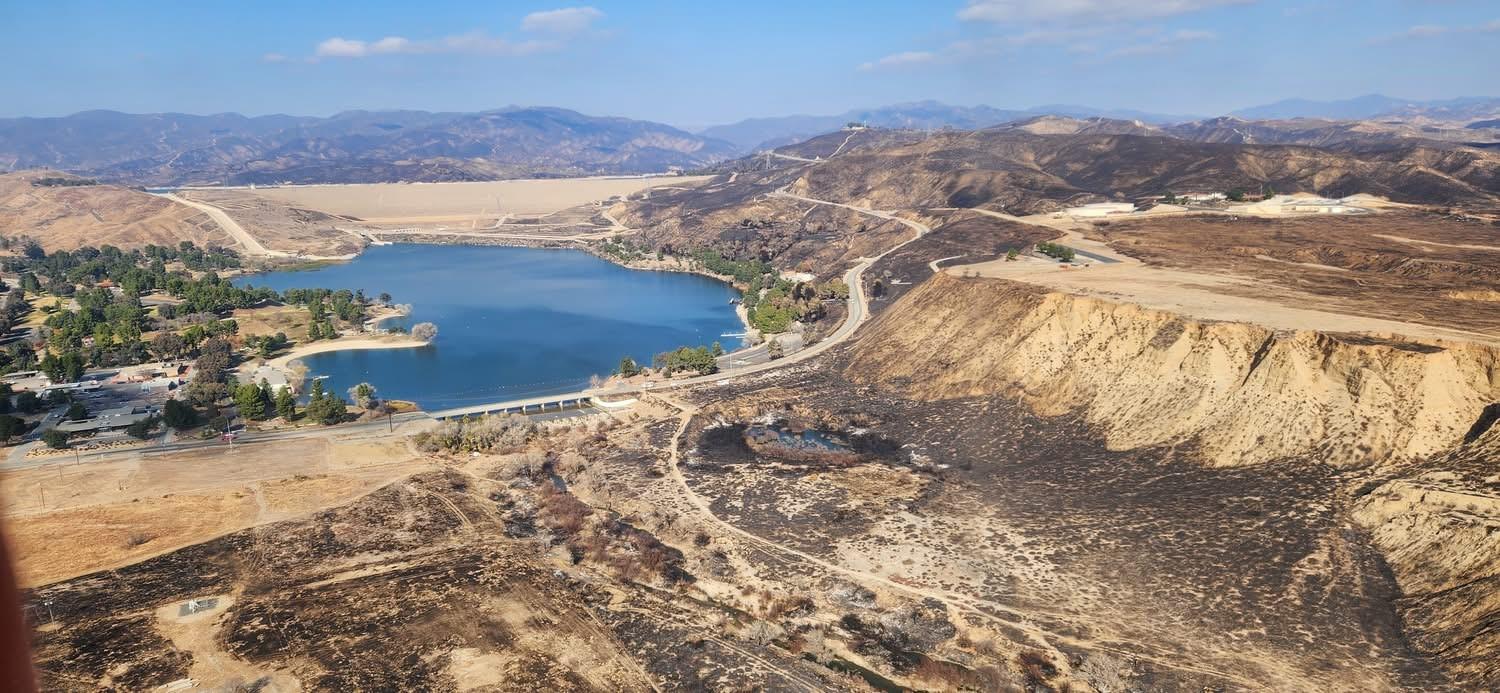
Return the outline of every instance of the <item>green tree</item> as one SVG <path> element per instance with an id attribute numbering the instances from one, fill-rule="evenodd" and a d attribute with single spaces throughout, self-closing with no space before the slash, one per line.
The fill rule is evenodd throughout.
<path id="1" fill-rule="evenodd" d="M 70 404 L 65 415 L 68 420 L 75 421 L 80 421 L 89 418 L 89 413 L 86 407 L 83 403 L 74 401 Z"/>
<path id="2" fill-rule="evenodd" d="M 42 434 L 41 439 L 50 449 L 64 449 L 68 447 L 69 435 L 65 432 L 53 428 L 48 430 Z"/>
<path id="3" fill-rule="evenodd" d="M 259 396 L 264 405 L 265 417 L 269 418 L 273 415 L 274 403 L 275 399 L 274 392 L 266 379 L 263 378 L 260 382 L 259 389 Z"/>
<path id="4" fill-rule="evenodd" d="M 715 357 L 723 356 L 725 352 L 722 346 L 718 341 L 714 341 L 711 345 L 711 354 Z"/>
<path id="5" fill-rule="evenodd" d="M 267 401 L 263 398 L 261 389 L 256 385 L 249 383 L 238 385 L 234 392 L 234 398 L 241 417 L 253 420 L 261 420 L 267 418 Z"/>
<path id="6" fill-rule="evenodd" d="M 15 403 L 15 409 L 24 414 L 34 414 L 41 410 L 42 406 L 42 402 L 35 392 L 27 390 L 22 392 L 16 396 Z"/>
<path id="7" fill-rule="evenodd" d="M 82 355 L 75 351 L 69 351 L 64 354 L 61 359 L 65 373 L 64 374 L 67 382 L 76 382 L 81 379 L 85 371 L 85 364 Z"/>
<path id="8" fill-rule="evenodd" d="M 7 442 L 12 438 L 20 433 L 24 432 L 26 426 L 23 420 L 17 417 L 9 415 L 0 415 L 0 443 Z"/>
<path id="9" fill-rule="evenodd" d="M 135 422 L 129 425 L 126 429 L 126 433 L 131 436 L 140 440 L 144 440 L 150 437 L 152 431 L 156 426 L 159 421 L 158 417 L 153 416 Z"/>
<path id="10" fill-rule="evenodd" d="M 275 403 L 277 415 L 290 422 L 296 416 L 296 400 L 290 388 L 284 387 L 277 392 Z"/>
<path id="11" fill-rule="evenodd" d="M 641 368 L 632 357 L 627 356 L 622 358 L 616 372 L 620 375 L 626 377 L 633 377 L 637 375 L 641 372 Z"/>
<path id="12" fill-rule="evenodd" d="M 347 413 L 347 406 L 343 399 L 326 393 L 318 398 L 310 401 L 305 410 L 306 415 L 313 420 L 325 425 L 331 425 L 341 422 Z"/>
<path id="13" fill-rule="evenodd" d="M 176 399 L 169 399 L 164 406 L 164 420 L 167 426 L 175 430 L 180 431 L 196 427 L 200 420 L 198 413 L 191 405 Z"/>
<path id="14" fill-rule="evenodd" d="M 149 346 L 152 353 L 159 359 L 172 359 L 179 358 L 184 352 L 187 346 L 185 340 L 174 332 L 161 332 L 152 339 Z"/>

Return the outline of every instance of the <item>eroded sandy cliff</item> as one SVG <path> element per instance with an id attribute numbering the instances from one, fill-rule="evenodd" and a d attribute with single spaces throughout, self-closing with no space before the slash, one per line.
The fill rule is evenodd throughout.
<path id="1" fill-rule="evenodd" d="M 1486 406 L 1500 398 L 1500 356 L 1494 348 L 1458 343 L 1433 343 L 1311 332 L 1278 332 L 1248 324 L 1197 321 L 1129 304 L 1046 292 L 1011 282 L 939 275 L 914 290 L 872 324 L 856 345 L 847 373 L 856 380 L 895 387 L 915 398 L 931 400 L 1006 393 L 1018 396 L 1046 415 L 1078 410 L 1104 433 L 1112 448 L 1183 445 L 1214 466 L 1252 464 L 1292 456 L 1309 456 L 1332 465 L 1346 467 L 1422 458 L 1453 446 L 1465 436 Z"/>

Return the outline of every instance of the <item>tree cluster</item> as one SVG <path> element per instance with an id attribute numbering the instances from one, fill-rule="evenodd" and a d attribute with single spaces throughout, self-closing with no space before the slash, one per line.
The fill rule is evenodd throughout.
<path id="1" fill-rule="evenodd" d="M 745 293 L 744 302 L 750 324 L 762 332 L 770 334 L 785 332 L 793 321 L 811 322 L 820 319 L 826 312 L 821 301 L 832 298 L 847 299 L 850 288 L 842 280 L 836 279 L 820 285 L 807 282 L 796 282 L 786 279 L 780 279 L 767 283 L 757 279 Z"/>
<path id="2" fill-rule="evenodd" d="M 713 349 L 704 346 L 690 347 L 685 346 L 672 351 L 657 354 L 653 360 L 654 365 L 663 375 L 670 376 L 679 371 L 691 370 L 701 375 L 713 374 L 719 370 Z"/>
<path id="3" fill-rule="evenodd" d="M 1075 253 L 1073 249 L 1063 245 L 1047 242 L 1038 242 L 1036 245 L 1037 252 L 1054 258 L 1060 261 L 1067 262 L 1072 262 L 1075 258 Z"/>
<path id="4" fill-rule="evenodd" d="M 347 414 L 347 405 L 344 400 L 331 393 L 324 391 L 321 380 L 314 380 L 308 403 L 305 408 L 305 413 L 307 417 L 324 425 L 331 425 L 341 422 Z"/>

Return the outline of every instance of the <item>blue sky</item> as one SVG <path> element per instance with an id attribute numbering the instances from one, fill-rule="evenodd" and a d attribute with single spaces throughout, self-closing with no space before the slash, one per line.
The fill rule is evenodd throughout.
<path id="1" fill-rule="evenodd" d="M 95 108 L 142 112 L 329 114 L 350 109 L 480 110 L 511 105 L 553 105 L 695 127 L 755 116 L 827 112 L 924 99 L 1013 109 L 1055 102 L 1206 116 L 1289 97 L 1339 99 L 1375 92 L 1415 99 L 1500 95 L 1500 4 L 1492 0 L 1027 0 L 727 2 L 599 1 L 575 5 L 526 2 L 193 3 L 73 2 L 0 2 L 0 41 L 10 57 L 0 75 L 0 116 L 57 115 Z"/>

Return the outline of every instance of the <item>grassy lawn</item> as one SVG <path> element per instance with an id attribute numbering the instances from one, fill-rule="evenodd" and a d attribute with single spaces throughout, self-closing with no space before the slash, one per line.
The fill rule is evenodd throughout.
<path id="1" fill-rule="evenodd" d="M 242 337 L 273 335 L 278 332 L 282 332 L 295 343 L 304 343 L 307 339 L 307 332 L 310 321 L 310 314 L 305 308 L 288 306 L 271 306 L 259 308 L 234 310 L 232 317 L 238 323 L 238 335 Z"/>

